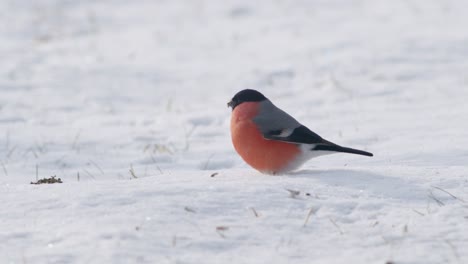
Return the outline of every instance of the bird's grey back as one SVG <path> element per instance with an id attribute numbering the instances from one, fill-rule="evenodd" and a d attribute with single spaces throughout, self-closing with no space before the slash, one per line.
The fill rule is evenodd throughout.
<path id="1" fill-rule="evenodd" d="M 271 131 L 286 130 L 293 130 L 301 125 L 298 121 L 288 114 L 274 105 L 271 101 L 267 99 L 261 102 L 260 109 L 259 113 L 253 120 L 263 134 L 267 134 Z"/>

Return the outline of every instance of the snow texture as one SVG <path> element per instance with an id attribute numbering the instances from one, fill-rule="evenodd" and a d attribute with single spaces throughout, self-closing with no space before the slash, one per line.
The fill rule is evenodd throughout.
<path id="1" fill-rule="evenodd" d="M 0 7 L 0 263 L 397 263 L 468 263 L 468 1 L 369 0 L 181 1 L 147 0 L 134 1 L 46 0 L 37 1 L 1 0 Z M 229 129 L 230 110 L 225 105 L 238 90 L 252 88 L 261 91 L 277 105 L 324 138 L 342 145 L 366 150 L 376 154 L 373 158 L 342 154 L 321 157 L 307 162 L 299 171 L 283 176 L 263 175 L 248 167 L 236 154 L 231 144 Z M 63 184 L 31 185 L 30 181 L 55 175 L 62 179 Z"/>

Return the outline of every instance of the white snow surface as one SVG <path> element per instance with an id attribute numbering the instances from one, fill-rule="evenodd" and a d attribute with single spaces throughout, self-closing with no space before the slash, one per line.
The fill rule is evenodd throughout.
<path id="1" fill-rule="evenodd" d="M 0 263 L 396 263 L 468 263 L 468 1 L 459 0 L 381 0 L 216 1 L 202 0 L 183 1 L 153 0 L 126 1 L 56 0 L 1 0 L 0 9 Z M 237 91 L 246 88 L 258 89 L 279 106 L 321 136 L 336 143 L 373 152 L 373 158 L 343 154 L 330 155 L 311 160 L 298 171 L 282 176 L 263 175 L 247 166 L 235 152 L 231 144 L 229 129 L 230 110 L 225 105 Z M 55 175 L 62 179 L 63 184 L 33 185 L 29 182 Z"/>

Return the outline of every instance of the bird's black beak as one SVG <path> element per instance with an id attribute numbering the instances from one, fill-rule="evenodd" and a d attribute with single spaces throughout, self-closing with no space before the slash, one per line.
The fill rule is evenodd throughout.
<path id="1" fill-rule="evenodd" d="M 232 100 L 228 102 L 227 105 L 229 107 L 233 108 L 234 104 L 234 103 Z"/>

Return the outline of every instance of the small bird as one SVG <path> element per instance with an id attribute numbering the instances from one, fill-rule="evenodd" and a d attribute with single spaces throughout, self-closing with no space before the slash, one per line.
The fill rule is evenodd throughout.
<path id="1" fill-rule="evenodd" d="M 308 160 L 315 157 L 339 152 L 357 154 L 367 156 L 372 156 L 374 154 L 364 151 L 340 146 L 324 139 L 300 123 L 288 114 L 274 105 L 271 101 L 258 91 L 250 89 L 246 89 L 237 93 L 227 105 L 232 108 L 231 124 L 230 125 L 232 141 L 235 149 L 245 162 L 260 172 L 267 174 L 282 174 L 295 170 Z"/>

